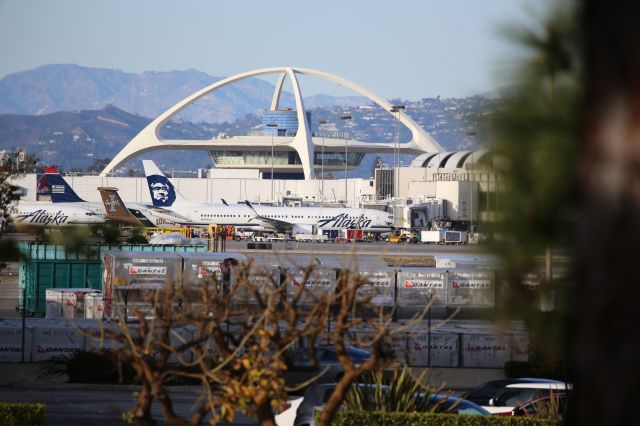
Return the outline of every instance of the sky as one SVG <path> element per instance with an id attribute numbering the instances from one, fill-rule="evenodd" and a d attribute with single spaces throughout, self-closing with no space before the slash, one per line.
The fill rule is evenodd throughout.
<path id="1" fill-rule="evenodd" d="M 0 77 L 47 64 L 71 63 L 98 68 L 112 68 L 130 72 L 196 69 L 214 76 L 227 76 L 255 69 L 276 66 L 297 66 L 320 70 L 351 80 L 387 99 L 399 98 L 413 100 L 428 97 L 462 97 L 487 92 L 508 84 L 511 62 L 522 52 L 498 30 L 503 25 L 534 25 L 544 2 L 533 0 L 297 0 L 194 0 L 174 1 L 154 0 L 0 0 Z M 302 83 L 305 95 L 321 93 L 346 96 L 324 83 Z"/>

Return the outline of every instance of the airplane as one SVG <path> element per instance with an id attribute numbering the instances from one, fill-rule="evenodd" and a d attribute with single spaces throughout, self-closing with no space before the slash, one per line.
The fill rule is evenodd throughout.
<path id="1" fill-rule="evenodd" d="M 143 203 L 130 202 L 125 204 L 120 200 L 135 220 L 125 214 L 115 214 L 108 211 L 112 208 L 105 206 L 103 197 L 103 202 L 93 202 L 82 199 L 77 194 L 60 174 L 56 173 L 45 173 L 38 182 L 38 193 L 45 194 L 50 194 L 52 203 L 59 205 L 63 204 L 72 205 L 88 209 L 93 212 L 107 217 L 110 220 L 126 224 L 135 226 L 139 225 L 151 227 L 175 227 L 179 224 L 171 220 L 170 216 L 160 212 L 160 215 L 154 214 L 154 207 Z M 108 196 L 113 194 L 111 191 Z"/>
<path id="2" fill-rule="evenodd" d="M 105 222 L 105 216 L 83 207 L 66 204 L 56 204 L 45 202 L 18 202 L 16 206 L 12 210 L 10 214 L 10 220 L 16 228 L 28 227 L 49 228 L 55 228 L 79 225 L 85 225 L 100 224 Z"/>
<path id="3" fill-rule="evenodd" d="M 316 230 L 325 230 L 360 229 L 372 232 L 384 232 L 393 229 L 393 218 L 391 214 L 379 210 L 367 209 L 311 207 L 290 207 L 254 206 L 247 201 L 243 204 L 229 205 L 226 201 L 222 204 L 210 204 L 196 203 L 185 199 L 154 163 L 150 160 L 142 160 L 153 205 L 157 215 L 161 210 L 183 224 L 196 225 L 204 225 L 212 223 L 223 225 L 232 225 L 239 229 L 279 231 L 306 234 L 312 233 Z"/>

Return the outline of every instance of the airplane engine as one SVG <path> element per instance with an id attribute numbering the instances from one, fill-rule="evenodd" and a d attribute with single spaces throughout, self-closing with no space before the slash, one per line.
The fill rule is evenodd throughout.
<path id="1" fill-rule="evenodd" d="M 298 234 L 314 234 L 316 226 L 309 224 L 310 225 L 302 224 L 294 224 L 292 227 L 292 233 L 293 235 Z"/>

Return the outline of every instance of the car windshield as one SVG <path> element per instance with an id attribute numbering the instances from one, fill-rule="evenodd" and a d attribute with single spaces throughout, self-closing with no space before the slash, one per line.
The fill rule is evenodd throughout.
<path id="1" fill-rule="evenodd" d="M 494 406 L 518 406 L 530 401 L 535 398 L 536 394 L 536 389 L 515 389 L 506 389 L 494 402 Z"/>
<path id="2" fill-rule="evenodd" d="M 444 413 L 478 415 L 485 415 L 490 413 L 474 403 L 461 398 L 449 396 L 449 397 L 437 394 L 432 394 L 429 398 L 429 405 L 435 412 Z"/>

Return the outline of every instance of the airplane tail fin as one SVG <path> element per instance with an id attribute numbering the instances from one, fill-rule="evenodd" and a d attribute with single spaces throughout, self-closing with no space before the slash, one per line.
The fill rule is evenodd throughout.
<path id="1" fill-rule="evenodd" d="M 69 202 L 86 202 L 76 194 L 76 193 L 61 175 L 56 173 L 46 173 L 40 177 L 37 183 L 37 190 L 38 194 L 50 194 L 52 203 Z"/>
<path id="2" fill-rule="evenodd" d="M 143 164 L 152 202 L 154 207 L 169 207 L 173 205 L 185 204 L 189 204 L 189 203 L 163 174 L 153 161 L 149 160 L 143 160 Z"/>
<path id="3" fill-rule="evenodd" d="M 106 217 L 108 220 L 112 220 L 116 222 L 137 226 L 142 224 L 125 206 L 117 192 L 117 188 L 105 187 L 98 187 L 106 212 Z"/>

